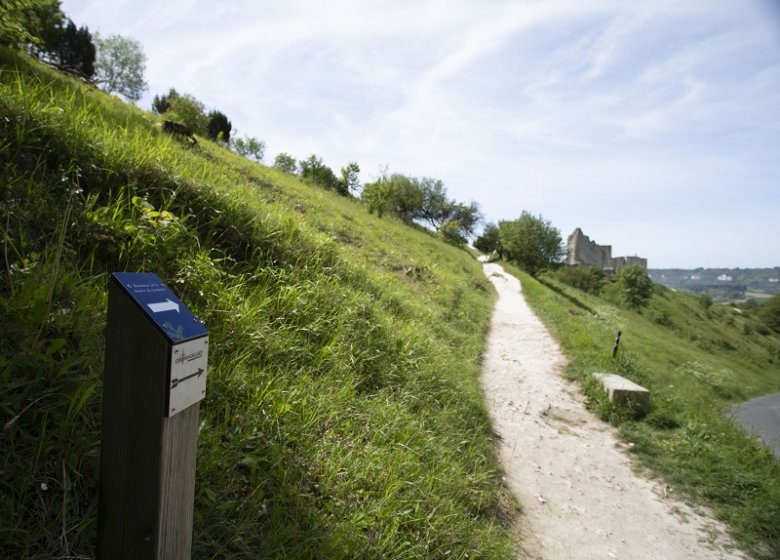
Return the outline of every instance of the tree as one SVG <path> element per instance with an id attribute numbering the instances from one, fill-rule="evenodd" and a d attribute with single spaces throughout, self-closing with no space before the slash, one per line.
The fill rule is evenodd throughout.
<path id="1" fill-rule="evenodd" d="M 298 170 L 298 166 L 296 161 L 294 157 L 287 153 L 282 152 L 277 155 L 274 161 L 273 167 L 278 170 L 291 174 L 297 174 Z"/>
<path id="2" fill-rule="evenodd" d="M 152 104 L 152 108 L 155 113 L 159 115 L 162 115 L 167 112 L 170 108 L 170 99 L 179 95 L 177 91 L 173 88 L 171 88 L 168 94 L 159 95 L 155 95 Z"/>
<path id="3" fill-rule="evenodd" d="M 351 162 L 346 166 L 341 168 L 341 177 L 339 180 L 339 193 L 345 196 L 349 196 L 352 194 L 356 194 L 360 189 L 360 185 L 359 178 L 360 168 L 357 163 Z"/>
<path id="4" fill-rule="evenodd" d="M 236 138 L 231 143 L 231 148 L 238 154 L 258 162 L 262 162 L 264 155 L 266 146 L 264 142 L 252 137 L 246 137 L 244 138 Z"/>
<path id="5" fill-rule="evenodd" d="M 87 27 L 77 27 L 73 21 L 69 19 L 55 31 L 56 41 L 56 47 L 52 55 L 55 62 L 62 67 L 76 72 L 88 78 L 93 76 L 95 70 L 96 48 L 92 41 L 92 37 Z"/>
<path id="6" fill-rule="evenodd" d="M 652 295 L 653 289 L 653 284 L 646 271 L 641 265 L 634 264 L 621 267 L 618 273 L 618 285 L 623 303 L 630 309 L 638 310 L 646 304 Z"/>
<path id="7" fill-rule="evenodd" d="M 324 164 L 322 159 L 313 154 L 308 158 L 299 162 L 302 178 L 327 190 L 337 190 L 339 185 L 338 179 L 330 168 Z"/>
<path id="8" fill-rule="evenodd" d="M 226 115 L 219 111 L 215 110 L 208 113 L 207 133 L 208 137 L 215 141 L 220 141 L 230 145 L 230 136 L 232 129 L 232 124 L 228 119 Z M 256 139 L 252 138 L 247 140 L 252 143 L 255 149 L 259 148 L 259 143 Z M 264 150 L 259 150 L 260 156 L 258 161 L 262 160 L 262 154 Z"/>
<path id="9" fill-rule="evenodd" d="M 167 97 L 166 101 L 168 105 L 168 109 L 164 112 L 163 116 L 167 119 L 185 124 L 197 134 L 205 136 L 207 132 L 208 118 L 206 114 L 204 104 L 192 96 L 187 94 L 179 94 L 172 89 Z"/>
<path id="10" fill-rule="evenodd" d="M 53 54 L 57 47 L 58 33 L 64 25 L 65 15 L 61 10 L 59 0 L 4 0 L 0 5 L 0 45 L 18 48 L 28 47 L 33 53 L 38 54 L 48 53 Z"/>
<path id="11" fill-rule="evenodd" d="M 373 183 L 365 185 L 361 197 L 369 205 L 369 212 L 376 212 L 380 217 L 385 213 L 392 213 L 406 224 L 411 224 L 422 217 L 421 212 L 424 196 L 418 180 L 404 175 L 396 173 L 388 176 L 384 175 Z"/>
<path id="12" fill-rule="evenodd" d="M 119 93 L 131 101 L 138 101 L 147 87 L 144 77 L 146 61 L 146 57 L 139 42 L 134 39 L 115 34 L 104 38 L 96 36 L 97 58 L 95 67 L 97 84 L 105 91 L 109 93 Z"/>
<path id="13" fill-rule="evenodd" d="M 499 228 L 494 224 L 489 222 L 485 227 L 481 235 L 475 240 L 474 245 L 475 248 L 485 253 L 489 254 L 495 252 L 499 252 Z"/>
<path id="14" fill-rule="evenodd" d="M 758 317 L 770 328 L 780 334 L 780 294 L 775 294 L 774 296 L 765 302 L 758 308 L 757 313 Z"/>
<path id="15" fill-rule="evenodd" d="M 558 270 L 556 276 L 560 281 L 584 292 L 596 295 L 601 293 L 606 278 L 604 273 L 599 267 L 579 266 L 565 266 Z"/>
<path id="16" fill-rule="evenodd" d="M 373 214 L 376 213 L 381 219 L 386 211 L 390 211 L 391 188 L 387 181 L 381 179 L 365 185 L 361 193 L 361 200 L 367 205 L 369 213 Z"/>
<path id="17" fill-rule="evenodd" d="M 448 222 L 457 221 L 459 225 L 461 235 L 466 239 L 472 237 L 477 226 L 483 219 L 477 203 L 473 201 L 467 204 L 461 203 L 451 203 Z"/>
<path id="18" fill-rule="evenodd" d="M 428 177 L 425 177 L 417 183 L 422 193 L 422 203 L 420 209 L 420 218 L 431 224 L 431 226 L 438 230 L 447 221 L 453 219 L 452 212 L 454 203 L 448 199 L 446 188 L 441 180 Z"/>
<path id="19" fill-rule="evenodd" d="M 517 263 L 519 267 L 534 276 L 559 262 L 564 253 L 560 232 L 541 216 L 536 217 L 524 210 L 519 219 L 512 221 L 500 221 L 498 225 L 500 247 L 506 258 Z"/>
<path id="20" fill-rule="evenodd" d="M 462 231 L 463 229 L 461 224 L 458 219 L 453 219 L 447 221 L 441 225 L 438 231 L 444 241 L 452 245 L 460 247 L 466 244 L 467 240 Z"/>

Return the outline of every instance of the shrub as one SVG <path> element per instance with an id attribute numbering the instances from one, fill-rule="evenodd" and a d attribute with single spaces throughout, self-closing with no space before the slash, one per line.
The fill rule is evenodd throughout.
<path id="1" fill-rule="evenodd" d="M 556 274 L 557 279 L 562 282 L 575 288 L 590 294 L 597 295 L 601 293 L 605 280 L 605 275 L 601 269 L 594 267 L 575 266 L 577 267 L 564 267 L 558 270 Z"/>
<path id="2" fill-rule="evenodd" d="M 500 247 L 504 257 L 514 262 L 523 270 L 534 276 L 547 269 L 551 268 L 559 262 L 564 252 L 559 230 L 541 216 L 536 217 L 524 210 L 519 219 L 511 221 L 502 221 L 498 223 Z"/>
<path id="3" fill-rule="evenodd" d="M 780 294 L 776 294 L 760 307 L 759 308 L 756 314 L 762 320 L 765 325 L 776 332 L 780 333 Z"/>
<path id="4" fill-rule="evenodd" d="M 626 307 L 633 310 L 637 310 L 646 305 L 653 293 L 653 283 L 647 275 L 645 268 L 639 265 L 627 265 L 620 269 L 617 283 L 620 290 L 622 302 Z"/>

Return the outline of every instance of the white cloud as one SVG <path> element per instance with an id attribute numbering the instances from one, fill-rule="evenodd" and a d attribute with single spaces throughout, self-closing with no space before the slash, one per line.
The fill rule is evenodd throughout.
<path id="1" fill-rule="evenodd" d="M 353 159 L 361 165 L 366 179 L 385 163 L 394 171 L 440 177 L 457 199 L 478 198 L 491 219 L 513 217 L 525 208 L 570 223 L 578 213 L 603 217 L 605 242 L 610 242 L 609 223 L 626 225 L 602 209 L 608 202 L 626 213 L 631 206 L 653 210 L 653 196 L 673 197 L 674 204 L 702 207 L 702 193 L 741 191 L 748 199 L 780 173 L 780 40 L 758 1 L 625 2 L 616 0 L 503 1 L 499 0 L 365 1 L 207 2 L 200 0 L 94 2 L 64 0 L 63 9 L 91 27 L 140 39 L 148 56 L 149 93 L 141 105 L 173 86 L 226 113 L 240 132 L 266 140 L 270 159 L 282 150 L 302 159 L 314 151 L 335 169 Z M 761 206 L 780 202 L 772 190 Z M 740 226 L 749 231 L 766 225 L 748 222 Z"/>

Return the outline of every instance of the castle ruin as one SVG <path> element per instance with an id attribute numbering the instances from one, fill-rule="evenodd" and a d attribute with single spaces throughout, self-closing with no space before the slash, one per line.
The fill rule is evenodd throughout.
<path id="1" fill-rule="evenodd" d="M 597 267 L 608 273 L 616 273 L 622 266 L 637 264 L 647 269 L 647 259 L 638 257 L 612 257 L 612 247 L 608 245 L 598 245 L 582 232 L 581 228 L 576 228 L 572 234 L 568 237 L 566 266 L 586 266 Z"/>

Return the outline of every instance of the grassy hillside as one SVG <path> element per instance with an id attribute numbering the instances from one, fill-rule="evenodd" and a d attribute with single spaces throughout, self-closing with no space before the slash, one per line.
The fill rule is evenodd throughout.
<path id="1" fill-rule="evenodd" d="M 298 179 L 250 162 L 202 139 L 195 148 L 162 134 L 155 117 L 57 74 L 9 51 L 0 50 L 0 539 L 3 558 L 90 557 L 94 556 L 102 375 L 107 279 L 112 271 L 152 271 L 160 275 L 207 325 L 211 334 L 208 393 L 201 406 L 195 509 L 194 558 L 510 558 L 514 547 L 508 529 L 512 503 L 501 482 L 491 444 L 491 431 L 477 382 L 478 364 L 494 295 L 474 258 L 422 232 L 372 216 L 358 203 L 300 183 Z"/>
<path id="2" fill-rule="evenodd" d="M 708 506 L 732 527 L 736 537 L 759 558 L 780 558 L 780 464 L 756 439 L 747 435 L 726 416 L 731 405 L 756 396 L 780 391 L 780 339 L 739 311 L 695 296 L 656 286 L 649 305 L 638 314 L 615 306 L 606 301 L 545 277 L 537 281 L 509 266 L 521 279 L 525 296 L 562 345 L 569 359 L 568 375 L 582 382 L 594 410 L 620 427 L 621 436 L 631 443 L 640 463 L 662 477 L 683 497 Z M 650 389 L 653 409 L 645 419 L 634 420 L 627 412 L 614 409 L 590 374 L 600 371 L 618 373 Z M 617 360 L 610 357 L 616 330 L 623 331 Z"/>

